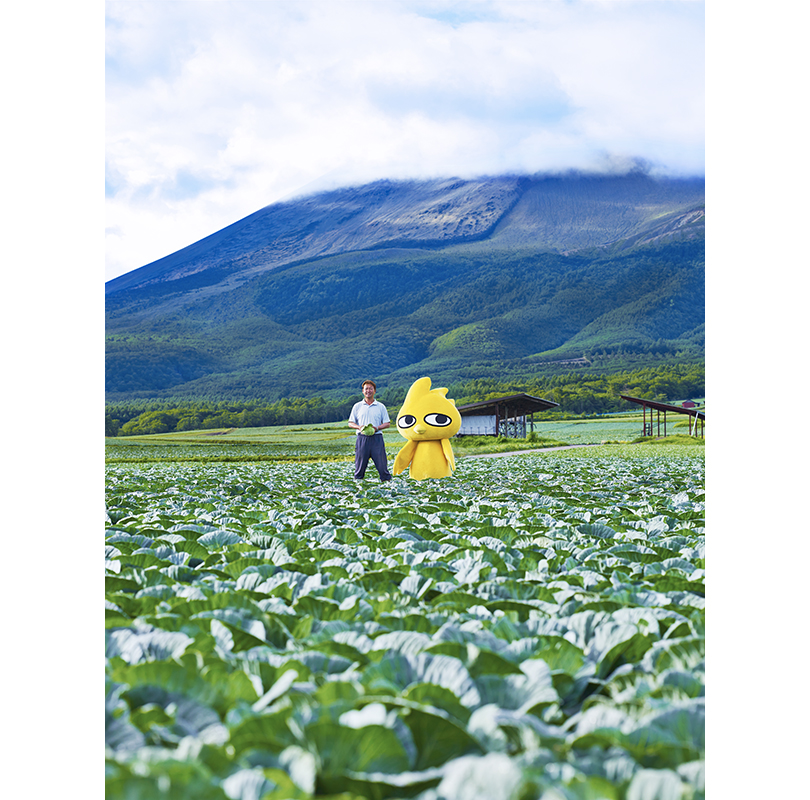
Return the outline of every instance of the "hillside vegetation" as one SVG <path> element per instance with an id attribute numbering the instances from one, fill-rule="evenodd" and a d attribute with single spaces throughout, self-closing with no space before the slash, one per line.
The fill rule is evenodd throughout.
<path id="1" fill-rule="evenodd" d="M 703 181 L 658 181 L 638 175 L 599 179 L 573 175 L 541 178 L 502 177 L 472 182 L 380 183 L 272 206 L 190 247 L 107 284 L 107 401 L 257 399 L 271 404 L 285 398 L 321 398 L 333 404 L 356 392 L 358 382 L 371 375 L 381 384 L 397 390 L 425 373 L 444 386 L 477 380 L 538 382 L 570 370 L 564 362 L 578 359 L 584 370 L 603 374 L 665 363 L 698 364 L 703 361 L 704 288 Z"/>

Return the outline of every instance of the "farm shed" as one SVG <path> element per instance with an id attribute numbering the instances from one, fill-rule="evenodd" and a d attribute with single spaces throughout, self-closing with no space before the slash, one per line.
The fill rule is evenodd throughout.
<path id="1" fill-rule="evenodd" d="M 687 415 L 689 419 L 689 436 L 698 436 L 698 422 L 700 438 L 704 437 L 705 412 L 700 410 L 696 407 L 692 408 L 662 403 L 655 401 L 621 395 L 622 399 L 642 406 L 643 416 L 643 423 L 642 436 L 653 436 L 654 418 L 653 411 L 657 412 L 656 422 L 658 427 L 655 435 L 661 436 L 661 413 L 663 410 L 663 436 L 666 436 L 667 412 Z M 647 411 L 649 407 L 649 422 L 647 418 Z"/>
<path id="2" fill-rule="evenodd" d="M 534 429 L 533 413 L 559 407 L 557 403 L 523 393 L 458 406 L 462 421 L 458 436 L 475 435 L 503 436 L 511 438 L 525 438 L 527 434 L 527 423 L 532 433 Z"/>

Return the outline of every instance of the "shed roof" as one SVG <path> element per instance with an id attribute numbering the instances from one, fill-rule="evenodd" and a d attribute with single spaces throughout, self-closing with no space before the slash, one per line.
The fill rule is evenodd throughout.
<path id="1" fill-rule="evenodd" d="M 620 395 L 621 398 L 627 401 L 639 404 L 653 409 L 690 415 L 699 419 L 705 420 L 705 412 L 695 408 L 691 408 L 663 403 L 659 402 L 630 396 Z"/>
<path id="2" fill-rule="evenodd" d="M 521 416 L 534 412 L 538 412 L 558 407 L 558 403 L 529 395 L 521 393 L 463 405 L 457 407 L 462 417 L 482 414 L 497 414 L 502 417 L 506 416 L 507 410 L 510 417 Z"/>

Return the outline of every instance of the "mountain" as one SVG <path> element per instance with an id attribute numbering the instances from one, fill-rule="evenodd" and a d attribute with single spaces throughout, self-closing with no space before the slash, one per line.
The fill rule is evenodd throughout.
<path id="1" fill-rule="evenodd" d="M 445 384 L 461 378 L 529 374 L 572 359 L 603 359 L 619 353 L 642 360 L 662 357 L 692 360 L 702 358 L 704 311 L 704 179 L 657 179 L 639 172 L 614 177 L 573 173 L 561 175 L 501 176 L 474 180 L 382 181 L 270 205 L 190 246 L 106 283 L 107 398 L 118 400 L 139 397 L 285 397 L 355 391 L 358 382 L 369 375 L 388 385 L 407 385 L 424 373 Z"/>

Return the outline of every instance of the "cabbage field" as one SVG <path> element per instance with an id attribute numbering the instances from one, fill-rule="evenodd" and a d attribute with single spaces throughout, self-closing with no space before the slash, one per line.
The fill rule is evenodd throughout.
<path id="1" fill-rule="evenodd" d="M 208 800 L 412 798 L 423 800 L 703 799 L 704 795 L 704 450 L 694 447 L 606 446 L 496 458 L 460 458 L 453 478 L 416 482 L 403 475 L 388 483 L 353 480 L 351 463 L 190 462 L 110 463 L 107 467 L 106 589 L 106 785 L 108 798 Z"/>

